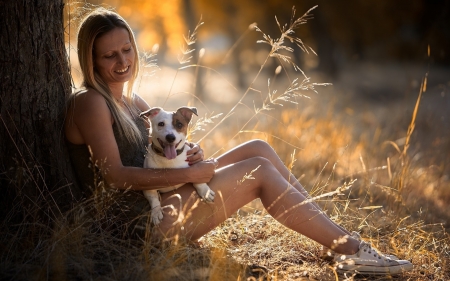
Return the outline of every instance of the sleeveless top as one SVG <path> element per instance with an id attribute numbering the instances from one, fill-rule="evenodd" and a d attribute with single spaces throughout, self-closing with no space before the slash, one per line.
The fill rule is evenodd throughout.
<path id="1" fill-rule="evenodd" d="M 150 226 L 147 222 L 150 214 L 150 205 L 144 196 L 142 191 L 126 190 L 120 190 L 106 186 L 107 194 L 102 190 L 94 194 L 96 189 L 95 186 L 102 182 L 101 174 L 96 166 L 92 167 L 91 156 L 88 147 L 84 144 L 74 144 L 66 141 L 72 164 L 84 198 L 84 203 L 89 209 L 97 207 L 98 202 L 102 200 L 103 211 L 99 211 L 104 215 L 95 215 L 96 221 L 92 227 L 99 227 L 112 231 L 113 235 L 123 238 L 129 238 L 142 240 Z M 143 167 L 146 151 L 148 144 L 148 131 L 143 118 L 136 117 L 134 121 L 142 135 L 142 145 L 138 145 L 129 142 L 126 138 L 121 136 L 118 128 L 115 122 L 112 126 L 114 134 L 120 154 L 121 161 L 124 166 Z"/>
<path id="2" fill-rule="evenodd" d="M 68 141 L 67 144 L 71 161 L 76 173 L 77 179 L 85 196 L 89 196 L 92 191 L 91 190 L 101 179 L 100 175 L 97 168 L 93 168 L 92 165 L 90 152 L 86 144 L 74 144 Z M 143 167 L 146 151 L 148 144 L 148 131 L 145 125 L 143 118 L 137 117 L 134 121 L 142 135 L 142 145 L 138 146 L 129 142 L 126 138 L 121 136 L 115 122 L 112 126 L 113 131 L 119 150 L 121 161 L 124 166 Z"/>

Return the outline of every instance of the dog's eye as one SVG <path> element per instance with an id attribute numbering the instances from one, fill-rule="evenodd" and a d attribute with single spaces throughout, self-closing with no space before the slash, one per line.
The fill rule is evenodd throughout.
<path id="1" fill-rule="evenodd" d="M 176 125 L 177 128 L 180 129 L 184 126 L 183 125 L 181 122 L 177 122 Z"/>
<path id="2" fill-rule="evenodd" d="M 164 122 L 160 122 L 159 121 L 158 126 L 163 127 L 164 126 Z"/>

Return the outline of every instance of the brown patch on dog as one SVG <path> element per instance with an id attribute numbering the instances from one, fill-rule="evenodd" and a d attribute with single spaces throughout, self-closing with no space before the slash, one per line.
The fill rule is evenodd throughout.
<path id="1" fill-rule="evenodd" d="M 172 124 L 176 131 L 182 133 L 186 134 L 187 132 L 187 126 L 191 120 L 193 114 L 197 115 L 197 109 L 194 107 L 188 107 L 185 106 L 178 108 L 176 112 L 173 113 Z"/>
<path id="2" fill-rule="evenodd" d="M 180 113 L 185 117 L 187 122 L 189 123 L 191 119 L 193 114 L 197 115 L 197 109 L 194 107 L 188 107 L 185 106 L 178 108 L 176 112 L 179 113 Z"/>
<path id="3" fill-rule="evenodd" d="M 175 112 L 174 114 L 173 112 L 172 124 L 174 128 L 177 132 L 187 134 L 187 126 L 189 122 L 180 112 Z"/>

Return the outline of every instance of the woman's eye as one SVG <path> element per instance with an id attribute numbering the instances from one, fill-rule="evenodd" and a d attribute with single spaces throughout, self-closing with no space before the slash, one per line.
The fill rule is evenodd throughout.
<path id="1" fill-rule="evenodd" d="M 116 55 L 114 54 L 110 54 L 112 55 L 105 55 L 105 58 L 112 58 Z"/>
<path id="2" fill-rule="evenodd" d="M 160 122 L 159 121 L 158 126 L 163 127 L 164 126 L 164 122 Z"/>
<path id="3" fill-rule="evenodd" d="M 130 48 L 123 51 L 126 53 L 127 53 L 131 51 L 132 50 L 131 46 Z"/>

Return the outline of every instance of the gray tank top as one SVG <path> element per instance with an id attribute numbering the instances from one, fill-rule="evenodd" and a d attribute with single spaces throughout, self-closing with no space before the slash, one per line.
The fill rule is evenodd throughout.
<path id="1" fill-rule="evenodd" d="M 145 238 L 146 232 L 152 226 L 148 223 L 150 214 L 150 205 L 147 200 L 140 191 L 128 190 L 126 191 L 120 190 L 112 193 L 114 194 L 114 204 L 109 203 L 104 206 L 107 210 L 108 215 L 106 217 L 96 218 L 103 229 L 109 230 L 112 234 L 121 238 L 130 238 L 139 241 Z M 78 182 L 85 198 L 88 199 L 92 197 L 95 184 L 100 182 L 101 178 L 98 168 L 92 166 L 90 159 L 90 154 L 88 148 L 85 144 L 77 145 L 67 141 L 67 145 L 72 163 L 75 170 Z M 142 145 L 137 146 L 126 139 L 120 136 L 117 126 L 113 123 L 112 127 L 119 150 L 122 163 L 125 166 L 143 167 L 146 151 L 148 144 L 148 131 L 145 125 L 145 120 L 136 116 L 135 123 L 141 132 L 142 136 Z M 89 200 L 85 202 L 93 202 Z"/>

